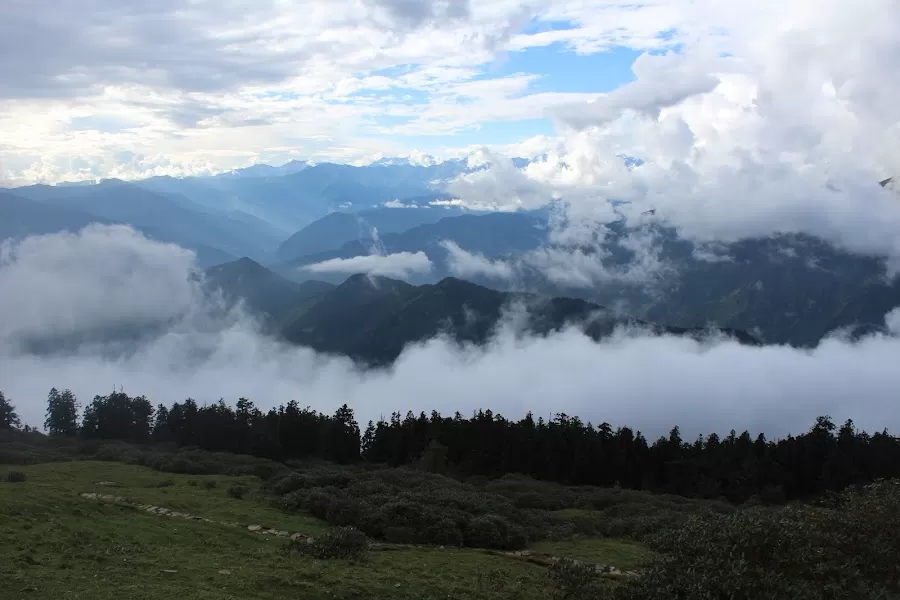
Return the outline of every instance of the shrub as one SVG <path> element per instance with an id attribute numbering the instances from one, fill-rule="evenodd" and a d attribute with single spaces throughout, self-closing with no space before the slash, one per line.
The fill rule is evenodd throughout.
<path id="1" fill-rule="evenodd" d="M 291 540 L 287 548 L 288 552 L 295 552 L 318 559 L 359 559 L 364 557 L 368 550 L 368 540 L 362 532 L 354 528 L 338 527 L 312 540 Z"/>
<path id="2" fill-rule="evenodd" d="M 26 477 L 25 473 L 17 471 L 9 471 L 6 476 L 6 481 L 10 483 L 20 483 L 26 481 Z"/>
<path id="3" fill-rule="evenodd" d="M 171 487 L 175 485 L 174 481 L 170 479 L 164 479 L 166 480 L 159 481 L 156 485 L 156 487 L 160 488 L 167 487 Z"/>
<path id="4" fill-rule="evenodd" d="M 247 486 L 239 483 L 235 483 L 230 485 L 227 489 L 227 495 L 235 499 L 242 499 L 249 490 Z"/>
<path id="5" fill-rule="evenodd" d="M 848 490 L 825 506 L 796 505 L 777 508 L 758 507 L 742 510 L 730 515 L 706 514 L 688 518 L 681 529 L 661 532 L 648 538 L 653 546 L 667 553 L 666 557 L 658 557 L 638 580 L 629 584 L 631 598 L 646 600 L 685 597 L 710 598 L 794 598 L 800 600 L 823 598 L 895 598 L 900 592 L 900 570 L 896 558 L 900 553 L 900 481 L 877 483 L 858 490 Z"/>
<path id="6" fill-rule="evenodd" d="M 209 490 L 213 489 L 217 487 L 217 482 L 214 480 L 204 480 L 202 483 L 202 487 L 205 489 Z"/>
<path id="7" fill-rule="evenodd" d="M 415 530 L 409 527 L 384 527 L 382 535 L 387 542 L 399 544 L 413 544 L 417 542 L 417 538 Z"/>
<path id="8" fill-rule="evenodd" d="M 193 487 L 197 487 L 198 485 L 198 481 L 193 479 L 187 481 L 187 485 Z"/>
<path id="9" fill-rule="evenodd" d="M 445 546 L 463 546 L 464 540 L 462 532 L 454 521 L 445 518 L 437 521 L 425 531 L 425 539 L 427 543 Z"/>
<path id="10" fill-rule="evenodd" d="M 354 525 L 359 522 L 360 510 L 359 503 L 354 500 L 342 498 L 333 498 L 326 508 L 325 519 L 328 523 L 337 526 L 349 526 Z"/>
<path id="11" fill-rule="evenodd" d="M 581 563 L 568 559 L 561 559 L 550 566 L 547 572 L 548 581 L 550 590 L 550 598 L 561 600 L 600 600 L 613 597 L 613 592 L 608 586 L 604 586 L 597 570 L 594 565 Z"/>
<path id="12" fill-rule="evenodd" d="M 464 539 L 466 546 L 495 549 L 501 549 L 512 550 L 524 548 L 527 544 L 527 537 L 520 526 L 512 524 L 503 517 L 496 515 L 481 515 L 470 520 L 466 527 Z"/>

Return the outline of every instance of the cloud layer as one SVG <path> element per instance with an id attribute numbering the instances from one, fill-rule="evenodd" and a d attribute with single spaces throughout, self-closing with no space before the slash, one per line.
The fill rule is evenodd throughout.
<path id="1" fill-rule="evenodd" d="M 572 330 L 546 338 L 523 338 L 503 329 L 486 349 L 461 351 L 439 339 L 406 350 L 392 370 L 360 373 L 347 360 L 318 356 L 306 349 L 282 345 L 259 334 L 252 321 L 235 314 L 218 320 L 194 292 L 154 295 L 155 304 L 147 303 L 144 279 L 165 290 L 191 290 L 192 265 L 179 250 L 115 228 L 90 228 L 77 235 L 34 237 L 7 251 L 0 272 L 5 292 L 0 298 L 0 332 L 18 332 L 16 322 L 30 323 L 33 331 L 46 317 L 53 328 L 55 313 L 66 313 L 68 322 L 105 323 L 90 295 L 69 293 L 72 289 L 105 290 L 115 281 L 130 282 L 108 295 L 103 308 L 110 314 L 146 321 L 149 306 L 157 306 L 156 318 L 170 321 L 170 329 L 124 354 L 103 354 L 92 344 L 47 355 L 28 354 L 15 346 L 7 333 L 0 338 L 0 389 L 16 403 L 27 423 L 42 423 L 49 387 L 70 388 L 84 401 L 117 385 L 167 404 L 190 396 L 208 402 L 247 396 L 265 408 L 295 399 L 327 412 L 347 401 L 364 421 L 396 410 L 464 412 L 487 407 L 515 419 L 529 410 L 542 417 L 562 412 L 588 420 L 637 427 L 652 437 L 679 423 L 686 436 L 735 428 L 780 435 L 804 431 L 818 414 L 829 414 L 836 419 L 852 418 L 869 431 L 900 426 L 895 404 L 900 375 L 896 367 L 900 354 L 900 313 L 888 315 L 894 334 L 868 337 L 855 344 L 831 338 L 810 352 L 781 347 L 750 348 L 725 341 L 701 343 L 681 338 L 620 335 L 599 345 Z M 35 280 L 34 273 L 42 269 L 55 275 Z M 130 257 L 126 260 L 108 259 L 109 254 Z"/>
<path id="2" fill-rule="evenodd" d="M 425 252 L 419 251 L 414 253 L 404 252 L 384 255 L 380 254 L 362 255 L 344 259 L 340 258 L 331 259 L 302 267 L 303 270 L 315 273 L 335 273 L 351 275 L 361 273 L 376 276 L 382 276 L 400 279 L 408 279 L 411 275 L 429 273 L 432 269 L 432 264 Z"/>

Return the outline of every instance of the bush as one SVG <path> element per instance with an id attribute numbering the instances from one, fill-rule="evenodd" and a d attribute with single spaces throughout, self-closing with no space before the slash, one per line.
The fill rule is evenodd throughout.
<path id="1" fill-rule="evenodd" d="M 503 517 L 496 515 L 482 515 L 471 519 L 466 527 L 464 539 L 465 546 L 494 549 L 514 550 L 524 548 L 527 544 L 527 537 L 524 531 L 520 526 L 512 524 Z"/>
<path id="2" fill-rule="evenodd" d="M 795 505 L 777 508 L 759 507 L 742 510 L 730 515 L 707 514 L 687 518 L 682 528 L 647 537 L 652 546 L 668 554 L 655 560 L 641 578 L 629 584 L 629 598 L 652 600 L 667 598 L 794 598 L 798 600 L 825 598 L 893 598 L 900 594 L 900 567 L 896 559 L 900 552 L 900 482 L 882 482 L 842 493 L 826 506 Z"/>
<path id="3" fill-rule="evenodd" d="M 202 487 L 205 489 L 209 490 L 213 489 L 217 487 L 217 482 L 214 480 L 204 480 L 202 483 Z"/>
<path id="4" fill-rule="evenodd" d="M 166 479 L 166 480 L 159 481 L 155 486 L 159 488 L 176 486 L 174 481 L 170 479 Z"/>
<path id="5" fill-rule="evenodd" d="M 462 546 L 464 542 L 463 533 L 454 521 L 445 518 L 439 520 L 427 529 L 425 533 L 425 539 L 427 543 L 445 546 Z"/>
<path id="6" fill-rule="evenodd" d="M 193 487 L 197 487 L 198 485 L 198 481 L 193 479 L 187 481 L 187 485 Z"/>
<path id="7" fill-rule="evenodd" d="M 386 541 L 390 543 L 401 544 L 413 544 L 417 542 L 417 538 L 415 530 L 409 527 L 385 527 L 383 530 L 383 536 Z"/>
<path id="8" fill-rule="evenodd" d="M 613 597 L 613 592 L 610 587 L 603 584 L 597 570 L 594 565 L 581 563 L 568 559 L 561 559 L 550 566 L 547 573 L 550 592 L 550 598 L 562 600 L 599 600 Z"/>
<path id="9" fill-rule="evenodd" d="M 227 493 L 230 497 L 241 500 L 250 489 L 245 485 L 237 483 L 234 483 L 227 488 Z"/>
<path id="10" fill-rule="evenodd" d="M 20 483 L 26 481 L 26 477 L 25 473 L 17 471 L 9 471 L 6 476 L 6 481 L 10 483 Z"/>
<path id="11" fill-rule="evenodd" d="M 368 551 L 368 540 L 362 532 L 354 528 L 338 527 L 312 540 L 291 540 L 287 548 L 288 552 L 295 552 L 318 559 L 362 559 Z"/>

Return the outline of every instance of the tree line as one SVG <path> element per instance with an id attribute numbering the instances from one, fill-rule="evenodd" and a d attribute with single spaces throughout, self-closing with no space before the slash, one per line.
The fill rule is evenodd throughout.
<path id="1" fill-rule="evenodd" d="M 369 424 L 362 433 L 351 408 L 344 404 L 331 415 L 300 406 L 295 400 L 265 412 L 243 397 L 233 407 L 223 401 L 201 405 L 193 399 L 154 407 L 148 398 L 115 391 L 105 396 L 96 396 L 83 410 L 72 391 L 53 388 L 48 395 L 45 429 L 50 435 L 126 441 L 139 444 L 164 443 L 284 460 L 317 458 L 345 464 L 364 461 L 399 466 L 413 464 L 431 471 L 455 475 L 495 477 L 517 472 L 540 479 L 578 485 L 614 486 L 697 497 L 772 503 L 811 496 L 882 478 L 900 477 L 900 440 L 886 431 L 871 434 L 858 430 L 850 420 L 839 427 L 828 417 L 819 417 L 807 432 L 777 440 L 734 431 L 722 438 L 715 433 L 684 441 L 678 427 L 654 441 L 627 427 L 612 428 L 607 422 L 596 425 L 561 413 L 548 420 L 528 414 L 517 422 L 483 409 L 468 419 L 457 412 L 454 416 L 399 414 Z M 18 428 L 19 419 L 11 402 L 0 393 L 0 428 Z"/>

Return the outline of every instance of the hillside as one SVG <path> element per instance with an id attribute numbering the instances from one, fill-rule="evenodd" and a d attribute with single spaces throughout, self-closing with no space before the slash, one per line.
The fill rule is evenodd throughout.
<path id="1" fill-rule="evenodd" d="M 244 257 L 238 260 L 207 269 L 204 283 L 207 290 L 220 292 L 226 301 L 232 304 L 242 299 L 250 311 L 269 320 L 282 318 L 288 313 L 328 292 L 333 287 L 329 284 L 312 280 L 299 284 L 283 278 L 249 258 Z"/>
<path id="2" fill-rule="evenodd" d="M 15 189 L 15 194 L 39 202 L 48 207 L 70 211 L 78 211 L 100 219 L 127 224 L 155 239 L 175 243 L 190 249 L 214 249 L 227 255 L 248 256 L 264 259 L 280 240 L 280 234 L 268 226 L 257 221 L 248 215 L 231 215 L 215 211 L 204 211 L 186 198 L 150 191 L 139 185 L 115 180 L 107 180 L 95 185 L 77 186 L 52 186 L 38 185 Z"/>
<path id="3" fill-rule="evenodd" d="M 653 554 L 638 542 L 594 536 L 554 540 L 536 539 L 527 551 L 505 551 L 473 546 L 425 544 L 408 545 L 370 537 L 359 552 L 315 557 L 293 549 L 333 535 L 335 526 L 303 509 L 293 508 L 280 487 L 298 477 L 352 481 L 373 491 L 382 485 L 404 492 L 409 508 L 426 499 L 425 489 L 472 500 L 470 538 L 476 543 L 477 522 L 486 506 L 515 508 L 512 499 L 499 490 L 483 490 L 448 478 L 402 469 L 382 469 L 370 474 L 325 463 L 288 466 L 251 457 L 203 452 L 185 453 L 135 447 L 117 441 L 97 444 L 97 453 L 107 456 L 101 463 L 87 449 L 61 440 L 56 444 L 19 435 L 13 440 L 0 430 L 0 504 L 4 518 L 0 527 L 0 551 L 5 597 L 62 597 L 77 589 L 90 591 L 72 598 L 158 600 L 162 598 L 308 598 L 312 600 L 369 598 L 483 600 L 544 600 L 560 584 L 548 576 L 548 565 L 562 557 L 600 566 L 611 575 L 596 576 L 595 584 L 613 589 L 626 573 L 641 568 Z M 540 528 L 573 530 L 576 519 L 544 510 L 533 511 L 535 534 Z M 52 450 L 52 461 L 24 466 L 10 464 L 12 447 L 22 456 Z M 649 494 L 637 494 L 627 500 L 629 506 L 649 508 L 660 504 Z M 386 504 L 370 516 L 384 519 L 397 505 Z M 157 468 L 124 463 L 127 458 L 156 461 Z M 23 474 L 23 482 L 2 482 L 10 471 Z M 239 498 L 228 494 L 233 487 L 246 490 Z M 703 502 L 691 502 L 691 510 L 704 506 Z M 377 501 L 362 494 L 359 501 Z M 183 470 L 171 472 L 177 462 Z M 673 510 L 685 509 L 671 502 Z"/>
<path id="4" fill-rule="evenodd" d="M 333 212 L 319 219 L 295 233 L 279 246 L 278 253 L 279 261 L 288 262 L 296 260 L 308 255 L 321 253 L 338 249 L 345 244 L 361 238 L 370 240 L 373 228 L 377 230 L 380 236 L 393 233 L 399 233 L 418 226 L 436 222 L 445 217 L 458 215 L 460 211 L 452 209 L 426 207 L 415 209 L 381 208 L 362 211 L 357 213 L 343 212 Z"/>
<path id="5" fill-rule="evenodd" d="M 481 254 L 490 258 L 512 256 L 532 250 L 547 242 L 547 221 L 537 215 L 526 213 L 487 213 L 445 217 L 434 223 L 424 224 L 398 233 L 379 235 L 378 251 L 387 254 L 403 252 L 424 252 L 435 265 L 435 274 L 422 282 L 432 282 L 439 278 L 452 274 L 447 263 L 448 253 L 442 242 L 452 241 L 469 252 Z M 308 255 L 289 261 L 279 268 L 292 270 L 301 276 L 304 272 L 303 266 L 338 258 L 344 259 L 372 253 L 373 241 L 370 235 L 365 235 L 346 243 L 337 249 Z"/>
<path id="6" fill-rule="evenodd" d="M 154 177 L 143 181 L 139 184 L 149 190 L 181 195 L 203 206 L 218 209 L 241 210 L 261 219 L 274 227 L 285 227 L 296 231 L 337 210 L 364 210 L 379 206 L 386 202 L 410 198 L 433 199 L 445 196 L 434 182 L 453 177 L 466 169 L 465 161 L 449 161 L 428 167 L 405 165 L 387 165 L 355 166 L 325 162 L 301 168 L 296 165 L 274 171 L 262 167 L 252 168 L 250 172 L 265 176 L 232 176 L 176 178 Z"/>
<path id="7" fill-rule="evenodd" d="M 370 364 L 387 364 L 396 359 L 407 345 L 431 339 L 444 332 L 459 343 L 484 343 L 501 322 L 507 308 L 525 310 L 525 327 L 533 333 L 544 334 L 572 325 L 579 326 L 596 341 L 608 335 L 618 326 L 643 326 L 660 333 L 697 336 L 707 331 L 700 328 L 674 328 L 650 325 L 637 320 L 616 316 L 601 306 L 580 300 L 563 298 L 547 298 L 528 294 L 497 291 L 449 276 L 436 284 L 416 286 L 387 278 L 355 275 L 319 298 L 311 308 L 284 325 L 283 334 L 287 340 L 322 351 L 347 355 Z M 757 343 L 751 335 L 739 331 L 725 331 L 745 343 Z"/>
<path id="8" fill-rule="evenodd" d="M 22 238 L 31 235 L 39 235 L 64 231 L 75 232 L 92 223 L 111 224 L 113 221 L 73 208 L 49 205 L 26 198 L 16 194 L 0 190 L 0 241 L 12 238 Z"/>

